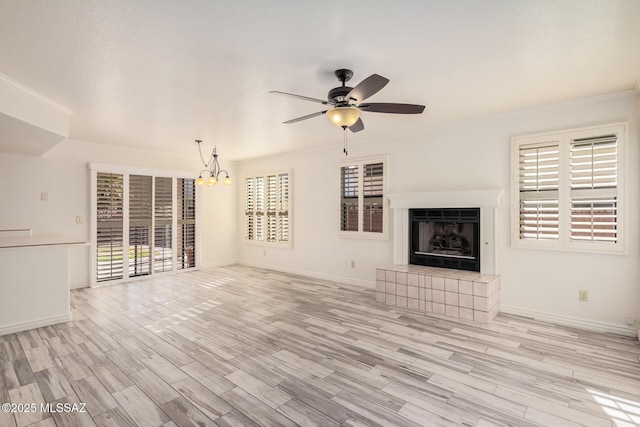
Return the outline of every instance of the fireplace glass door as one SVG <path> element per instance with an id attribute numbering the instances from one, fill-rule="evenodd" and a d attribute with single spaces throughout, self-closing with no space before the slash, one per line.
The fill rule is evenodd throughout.
<path id="1" fill-rule="evenodd" d="M 410 232 L 411 236 L 410 263 L 415 264 L 475 271 L 480 271 L 479 218 L 479 208 L 466 208 L 462 209 L 410 209 Z"/>

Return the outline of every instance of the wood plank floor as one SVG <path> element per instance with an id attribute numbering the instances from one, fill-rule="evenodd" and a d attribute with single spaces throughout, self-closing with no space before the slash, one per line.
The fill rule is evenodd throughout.
<path id="1" fill-rule="evenodd" d="M 177 425 L 222 426 L 508 426 L 640 426 L 640 347 L 635 339 L 581 331 L 501 314 L 488 327 L 427 316 L 375 302 L 373 290 L 321 280 L 238 266 L 154 278 L 129 284 L 72 291 L 73 322 L 0 337 L 0 402 L 27 403 L 86 403 L 86 412 L 0 413 L 0 426 L 173 426 Z"/>

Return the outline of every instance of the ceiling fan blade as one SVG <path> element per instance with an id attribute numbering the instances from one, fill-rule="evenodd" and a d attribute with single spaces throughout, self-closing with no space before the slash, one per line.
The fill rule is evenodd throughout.
<path id="1" fill-rule="evenodd" d="M 358 132 L 364 130 L 364 126 L 363 122 L 361 118 L 359 118 L 353 125 L 349 127 L 349 131 L 350 130 L 355 133 L 356 132 Z"/>
<path id="2" fill-rule="evenodd" d="M 373 95 L 382 89 L 389 81 L 389 80 L 381 76 L 376 74 L 372 74 L 353 88 L 349 93 L 345 99 L 353 99 L 357 103 L 361 102 Z"/>
<path id="3" fill-rule="evenodd" d="M 270 91 L 269 93 L 275 94 L 282 95 L 308 101 L 320 103 L 326 105 L 331 103 L 328 101 L 315 98 L 298 95 L 279 91 Z"/>
<path id="4" fill-rule="evenodd" d="M 366 104 L 362 104 L 358 106 L 362 111 L 371 112 L 385 113 L 402 114 L 421 114 L 424 110 L 426 106 L 413 104 L 389 103 L 368 103 Z"/>
<path id="5" fill-rule="evenodd" d="M 296 118 L 283 122 L 284 124 L 288 124 L 297 122 L 301 121 L 315 117 L 325 114 L 328 110 L 318 112 Z"/>

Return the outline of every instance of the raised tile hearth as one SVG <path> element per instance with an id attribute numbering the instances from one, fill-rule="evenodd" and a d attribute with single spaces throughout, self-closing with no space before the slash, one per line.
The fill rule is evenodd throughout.
<path id="1" fill-rule="evenodd" d="M 376 301 L 399 307 L 474 321 L 480 323 L 488 323 L 498 314 L 500 303 L 500 276 L 466 271 L 413 265 L 396 265 L 388 267 L 376 269 Z"/>

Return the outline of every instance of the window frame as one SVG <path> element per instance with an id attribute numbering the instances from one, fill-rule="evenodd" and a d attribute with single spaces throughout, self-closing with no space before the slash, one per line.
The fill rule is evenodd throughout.
<path id="1" fill-rule="evenodd" d="M 511 138 L 511 246 L 515 248 L 550 250 L 591 253 L 616 254 L 627 255 L 627 228 L 626 202 L 628 198 L 628 186 L 624 184 L 628 181 L 628 139 L 629 127 L 627 122 L 606 124 L 529 135 L 515 136 Z M 571 149 L 572 141 L 584 138 L 594 138 L 612 134 L 617 134 L 617 180 L 615 189 L 616 197 L 616 243 L 604 242 L 572 240 L 571 235 L 571 178 L 570 173 Z M 519 166 L 520 147 L 550 141 L 557 141 L 559 148 L 558 221 L 558 239 L 550 240 L 524 239 L 520 237 L 520 195 Z"/>
<path id="2" fill-rule="evenodd" d="M 288 169 L 262 173 L 251 174 L 244 176 L 242 180 L 243 186 L 242 209 L 242 241 L 249 245 L 276 248 L 293 249 L 293 180 L 292 169 Z M 247 204 L 248 196 L 246 183 L 248 179 L 253 179 L 253 187 L 254 191 L 253 200 L 253 224 L 254 236 L 258 228 L 257 212 L 258 199 L 257 192 L 257 178 L 263 178 L 263 197 L 262 197 L 264 208 L 262 213 L 264 230 L 263 231 L 265 240 L 247 239 Z M 287 174 L 287 186 L 288 190 L 287 199 L 287 211 L 281 210 L 280 183 L 279 176 Z M 275 176 L 275 190 L 276 198 L 274 202 L 275 210 L 269 209 L 268 202 L 268 177 Z M 279 241 L 280 231 L 280 218 L 282 212 L 287 212 L 287 242 Z M 276 237 L 275 241 L 268 241 L 268 228 L 269 212 L 274 212 L 275 216 L 275 233 Z"/>
<path id="3" fill-rule="evenodd" d="M 200 270 L 201 266 L 202 203 L 200 186 L 195 185 L 195 267 L 182 269 L 178 268 L 178 255 L 177 238 L 178 222 L 177 199 L 178 195 L 176 188 L 178 179 L 193 179 L 193 171 L 183 171 L 89 162 L 88 167 L 90 176 L 91 194 L 91 238 L 92 248 L 90 252 L 90 287 L 96 287 L 147 279 L 154 276 L 170 275 L 186 271 Z M 152 259 L 151 272 L 146 275 L 129 277 L 129 255 L 127 250 L 123 250 L 123 270 L 121 278 L 110 280 L 97 281 L 97 173 L 119 174 L 123 176 L 123 243 L 125 247 L 129 239 L 129 175 L 140 175 L 151 176 L 152 185 L 151 192 L 152 196 L 151 243 L 153 248 L 156 222 L 155 210 L 155 193 L 156 177 L 171 178 L 172 198 L 172 218 L 171 222 L 172 234 L 172 270 L 155 272 Z"/>
<path id="4" fill-rule="evenodd" d="M 189 265 L 188 247 L 181 246 L 176 243 L 174 246 L 175 260 L 172 268 L 179 270 L 185 270 L 194 268 L 199 266 L 198 258 L 200 254 L 200 247 L 198 244 L 198 233 L 200 228 L 198 224 L 198 208 L 200 204 L 197 198 L 198 190 L 198 186 L 192 178 L 177 177 L 172 179 L 173 185 L 175 187 L 176 195 L 175 199 L 176 212 L 174 216 L 176 224 L 176 231 L 175 236 L 176 242 L 183 241 L 185 232 L 185 226 L 193 225 L 194 230 L 193 239 L 194 246 L 192 247 L 191 254 L 193 265 Z M 190 199 L 184 199 L 184 190 L 189 188 L 193 189 L 193 218 L 189 218 L 188 214 L 191 210 L 188 203 Z M 185 186 L 184 180 L 188 180 L 192 182 Z M 185 267 L 184 258 L 186 254 L 187 260 L 187 264 Z M 181 187 L 178 181 L 183 181 Z M 179 196 L 183 197 L 182 201 Z M 187 212 L 187 217 L 184 216 Z"/>
<path id="5" fill-rule="evenodd" d="M 152 274 L 153 264 L 152 254 L 154 250 L 152 246 L 153 238 L 151 234 L 153 230 L 155 219 L 153 216 L 154 210 L 153 205 L 155 198 L 155 177 L 144 174 L 128 174 L 128 191 L 124 191 L 128 196 L 128 207 L 125 217 L 125 222 L 128 226 L 128 251 L 129 261 L 127 271 L 128 269 L 128 278 L 148 276 Z M 132 260 L 131 255 L 132 244 L 135 248 L 136 255 L 140 245 L 141 249 L 141 256 L 133 256 L 134 270 L 130 270 Z M 144 255 L 144 242 L 146 238 L 146 246 L 147 256 Z M 132 233 L 137 229 L 140 233 Z M 136 240 L 133 236 L 142 240 Z"/>
<path id="6" fill-rule="evenodd" d="M 387 155 L 380 155 L 340 161 L 337 169 L 339 192 L 338 190 L 337 213 L 337 217 L 336 221 L 339 237 L 378 240 L 388 240 L 389 236 L 389 215 L 388 190 L 389 164 Z M 363 230 L 364 224 L 364 177 L 365 165 L 375 164 L 381 162 L 383 166 L 382 203 L 383 209 L 382 232 L 371 232 Z M 358 231 L 341 230 L 342 194 L 342 168 L 348 166 L 358 166 Z"/>
<path id="7" fill-rule="evenodd" d="M 174 187 L 174 177 L 155 176 L 153 181 L 154 201 L 153 252 L 159 249 L 158 241 L 161 240 L 166 244 L 169 240 L 171 248 L 169 257 L 165 255 L 166 246 L 161 246 L 163 254 L 159 264 L 154 256 L 153 267 L 153 274 L 158 274 L 166 272 L 173 271 L 174 265 L 174 237 L 178 231 L 174 229 L 174 218 L 178 214 L 174 212 L 176 197 L 176 190 Z M 167 206 L 166 201 L 167 197 L 171 199 L 170 211 L 168 215 L 162 208 Z M 167 234 L 171 237 L 168 239 L 158 239 L 159 234 Z M 168 185 L 164 183 L 168 180 Z M 161 265 L 160 270 L 157 265 Z M 170 268 L 166 267 L 168 263 Z M 159 192 L 159 189 L 164 191 Z M 162 184 L 158 185 L 160 181 Z"/>

